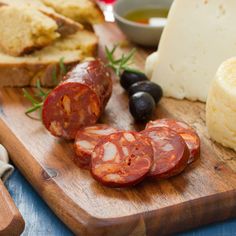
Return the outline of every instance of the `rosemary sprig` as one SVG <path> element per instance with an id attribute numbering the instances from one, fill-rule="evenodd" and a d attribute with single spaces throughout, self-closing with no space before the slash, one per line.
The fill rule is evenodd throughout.
<path id="1" fill-rule="evenodd" d="M 45 91 L 41 88 L 40 82 L 41 81 L 37 80 L 36 85 L 36 91 L 34 95 L 32 95 L 25 89 L 23 89 L 23 93 L 24 97 L 30 101 L 32 105 L 32 106 L 25 111 L 25 114 L 32 118 L 29 114 L 38 110 L 41 118 L 41 115 L 43 103 L 47 96 L 50 91 L 51 90 Z"/>
<path id="2" fill-rule="evenodd" d="M 57 72 L 56 67 L 54 67 L 52 73 L 52 80 L 53 84 L 57 85 L 55 84 L 59 83 L 57 81 Z"/>
<path id="3" fill-rule="evenodd" d="M 121 76 L 120 75 L 124 70 L 137 73 L 142 73 L 142 72 L 136 69 L 132 68 L 133 60 L 134 55 L 136 51 L 136 49 L 132 49 L 127 55 L 123 54 L 122 54 L 120 58 L 115 58 L 115 53 L 119 45 L 115 45 L 110 51 L 108 47 L 105 47 L 105 51 L 108 62 L 107 66 L 113 69 L 117 76 Z M 29 109 L 26 110 L 25 114 L 27 115 L 38 110 L 41 115 L 42 107 L 46 98 L 50 92 L 52 90 L 46 90 L 42 89 L 39 79 L 38 81 L 37 79 L 35 91 L 32 96 L 26 89 L 23 89 L 23 93 L 24 97 L 30 101 L 32 105 Z M 59 59 L 59 77 L 63 77 L 67 72 L 64 62 L 64 58 Z M 55 85 L 55 86 L 59 83 L 57 75 L 57 71 L 55 67 L 52 73 L 52 80 Z"/>
<path id="4" fill-rule="evenodd" d="M 59 61 L 60 75 L 60 76 L 64 76 L 67 72 L 67 70 L 64 63 L 64 57 L 62 57 Z"/>
<path id="5" fill-rule="evenodd" d="M 64 57 L 62 57 L 59 61 L 59 69 L 60 69 L 59 73 L 59 77 L 63 77 L 67 72 L 67 70 L 64 63 Z M 53 83 L 55 86 L 59 83 L 57 75 L 57 69 L 58 68 L 54 67 L 52 73 L 52 79 Z"/>
<path id="6" fill-rule="evenodd" d="M 37 80 L 36 83 L 36 87 L 34 90 L 34 92 L 32 96 L 31 93 L 29 93 L 27 89 L 23 89 L 23 96 L 28 100 L 31 102 L 31 107 L 25 111 L 25 114 L 32 118 L 29 114 L 36 111 L 39 111 L 40 119 L 43 105 L 46 98 L 51 91 L 51 89 L 48 89 L 46 90 L 41 87 L 40 80 Z M 60 77 L 64 76 L 67 72 L 66 68 L 64 64 L 64 58 L 61 58 L 59 62 L 59 73 Z M 55 85 L 56 86 L 59 82 L 57 77 L 57 73 L 56 68 L 55 68 L 52 73 L 52 79 Z"/>
<path id="7" fill-rule="evenodd" d="M 116 45 L 110 50 L 106 45 L 105 48 L 106 57 L 108 61 L 108 62 L 107 66 L 113 69 L 117 76 L 121 76 L 120 75 L 124 70 L 127 71 L 137 73 L 143 73 L 137 69 L 131 67 L 133 63 L 133 60 L 136 50 L 134 47 L 127 55 L 123 54 L 122 54 L 120 58 L 115 58 L 115 55 L 114 55 L 118 46 Z"/>

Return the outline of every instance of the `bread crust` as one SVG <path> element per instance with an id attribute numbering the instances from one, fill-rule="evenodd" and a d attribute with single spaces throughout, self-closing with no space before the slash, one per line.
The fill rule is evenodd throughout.
<path id="1" fill-rule="evenodd" d="M 70 19 L 59 14 L 52 12 L 43 12 L 42 10 L 42 14 L 43 13 L 54 20 L 58 26 L 57 32 L 62 36 L 60 37 L 65 37 L 69 35 L 73 34 L 80 30 L 84 28 L 81 24 Z"/>
<path id="2" fill-rule="evenodd" d="M 36 83 L 38 79 L 43 87 L 51 87 L 55 86 L 55 82 L 53 79 L 54 70 L 55 72 L 56 70 L 57 78 L 59 81 L 62 79 L 60 75 L 59 63 L 32 63 L 26 64 L 28 63 L 24 63 L 20 64 L 0 64 L 0 86 L 3 87 L 17 87 L 36 86 Z M 77 58 L 79 59 L 69 62 L 65 62 L 64 64 L 67 70 L 69 70 L 74 66 L 80 62 L 82 58 Z"/>
<path id="3" fill-rule="evenodd" d="M 0 52 L 0 87 L 18 87 L 35 86 L 38 79 L 43 87 L 51 87 L 55 85 L 55 81 L 52 80 L 56 70 L 58 80 L 61 80 L 60 75 L 59 62 L 62 58 L 67 71 L 71 69 L 75 65 L 79 63 L 86 58 L 96 56 L 98 47 L 98 37 L 91 31 L 84 30 L 82 25 L 72 20 L 57 13 L 50 8 L 34 5 L 36 6 L 31 6 L 54 20 L 58 26 L 57 32 L 61 34 L 61 38 L 54 41 L 52 44 L 37 51 L 38 47 L 32 47 L 26 48 L 22 54 L 31 53 L 31 54 L 19 57 L 12 57 Z M 6 5 L 24 5 L 24 0 L 14 0 L 14 4 L 12 0 L 0 0 L 0 7 Z M 29 4 L 29 0 L 25 1 Z M 33 4 L 36 0 L 32 0 Z M 75 34 L 79 34 L 78 38 Z M 69 43 L 71 39 L 72 43 Z"/>
<path id="4" fill-rule="evenodd" d="M 67 47 L 67 45 L 64 45 L 65 48 L 59 47 L 63 45 L 61 42 L 60 46 L 55 43 L 54 46 L 50 46 L 34 53 L 33 56 L 31 55 L 23 57 L 18 57 L 16 62 L 14 57 L 8 57 L 0 61 L 0 87 L 16 87 L 35 86 L 38 79 L 41 83 L 42 87 L 52 87 L 56 84 L 53 80 L 53 74 L 57 71 L 57 78 L 60 82 L 61 79 L 60 74 L 59 62 L 61 58 L 63 58 L 63 62 L 65 66 L 67 71 L 68 71 L 75 65 L 87 58 L 96 56 L 98 49 L 98 38 L 96 37 L 97 40 L 95 40 L 82 49 L 83 48 L 77 48 L 77 45 L 72 44 L 71 48 Z M 49 55 L 53 55 L 53 60 L 47 59 L 51 56 Z M 54 58 L 55 55 L 58 55 L 58 58 Z M 70 55 L 73 55 L 73 58 L 70 58 Z M 45 60 L 42 58 L 46 56 Z M 52 51 L 52 54 L 49 52 Z M 88 34 L 92 34 L 91 32 Z M 64 59 L 63 57 L 65 55 Z"/>
<path id="5" fill-rule="evenodd" d="M 65 3 L 55 0 L 40 0 L 44 5 L 55 10 L 55 12 L 56 12 L 84 25 L 86 29 L 91 29 L 93 24 L 98 24 L 103 23 L 105 19 L 103 13 L 103 12 L 95 0 L 87 0 L 87 8 L 86 8 L 84 3 L 81 4 L 79 0 L 77 4 L 76 5 L 74 1 L 66 0 L 65 2 L 68 2 L 68 5 L 63 5 L 60 3 Z"/>
<path id="6" fill-rule="evenodd" d="M 42 7 L 38 7 L 38 8 L 32 4 L 32 7 L 35 8 L 42 13 L 47 16 L 51 18 L 55 21 L 58 26 L 57 32 L 63 37 L 65 37 L 71 34 L 73 34 L 80 30 L 84 28 L 83 25 L 70 19 L 70 18 L 64 16 L 57 13 L 52 9 L 48 7 L 44 6 Z M 17 4 L 13 2 L 10 1 L 12 0 L 4 0 L 2 1 L 0 0 L 0 7 L 9 5 L 16 6 Z M 23 5 L 23 0 L 22 3 Z"/>

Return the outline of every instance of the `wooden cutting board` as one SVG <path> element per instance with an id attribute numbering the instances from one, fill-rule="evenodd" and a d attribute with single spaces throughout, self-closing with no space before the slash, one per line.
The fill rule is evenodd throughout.
<path id="1" fill-rule="evenodd" d="M 78 235 L 110 235 L 115 236 L 138 235 L 161 235 L 173 233 L 236 216 L 236 153 L 210 141 L 205 124 L 205 105 L 197 102 L 179 101 L 172 99 L 163 99 L 156 109 L 156 118 L 167 117 L 173 117 L 187 122 L 197 130 L 201 138 L 202 146 L 200 159 L 188 167 L 184 173 L 169 180 L 152 182 L 146 181 L 134 188 L 122 189 L 112 189 L 104 187 L 93 180 L 88 171 L 78 168 L 74 160 L 73 144 L 53 137 L 46 131 L 41 122 L 29 118 L 23 113 L 30 104 L 23 98 L 21 89 L 1 89 L 0 96 L 0 142 L 6 146 L 10 153 L 14 163 L 56 214 Z M 118 81 L 114 81 L 113 95 L 106 109 L 101 121 L 125 129 L 138 130 L 143 129 L 142 125 L 136 125 L 128 111 L 128 99 L 127 95 L 120 86 Z M 107 24 L 96 28 L 101 44 L 100 50 L 102 55 L 102 48 L 106 45 L 111 45 L 125 38 L 114 24 Z M 137 64 L 143 67 L 148 50 L 139 49 L 136 58 Z"/>

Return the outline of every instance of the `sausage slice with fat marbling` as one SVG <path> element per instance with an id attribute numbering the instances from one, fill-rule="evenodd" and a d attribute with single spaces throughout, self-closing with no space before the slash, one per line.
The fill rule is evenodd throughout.
<path id="1" fill-rule="evenodd" d="M 151 121 L 147 124 L 145 129 L 147 129 L 157 127 L 166 127 L 178 133 L 185 141 L 187 145 L 190 152 L 190 155 L 188 163 L 190 164 L 191 163 L 195 161 L 200 155 L 200 139 L 198 135 L 194 129 L 184 122 L 166 118 L 164 119 L 160 119 L 153 121 Z"/>
<path id="2" fill-rule="evenodd" d="M 174 131 L 164 127 L 158 128 L 150 128 L 142 131 L 141 134 L 144 136 L 149 138 L 153 147 L 154 154 L 154 158 L 152 167 L 148 175 L 148 176 L 158 178 L 168 178 L 180 174 L 184 170 L 187 165 L 189 158 L 189 151 L 185 142 L 181 136 Z"/>
<path id="3" fill-rule="evenodd" d="M 106 137 L 98 143 L 94 150 L 92 154 L 91 163 L 91 172 L 93 176 L 96 180 L 104 185 L 111 187 L 125 187 L 132 186 L 138 183 L 143 180 L 148 173 L 152 165 L 153 161 L 153 151 L 152 146 L 148 138 L 144 137 L 140 134 L 136 132 L 126 131 L 116 133 L 112 134 Z"/>
<path id="4" fill-rule="evenodd" d="M 90 126 L 86 127 L 79 130 L 76 135 L 75 141 L 74 148 L 77 158 L 78 163 L 83 167 L 89 167 L 90 165 L 91 155 L 93 150 L 100 140 L 105 137 L 113 133 L 118 132 L 118 129 L 105 124 L 96 124 L 98 125 Z"/>
<path id="5" fill-rule="evenodd" d="M 45 126 L 51 133 L 53 136 L 62 137 L 66 139 L 74 139 L 78 130 L 83 127 L 95 124 L 100 117 L 112 93 L 112 82 L 110 74 L 108 70 L 101 60 L 96 60 L 82 63 L 76 66 L 66 75 L 64 80 L 54 89 L 48 95 L 44 103 L 42 113 L 42 119 Z"/>

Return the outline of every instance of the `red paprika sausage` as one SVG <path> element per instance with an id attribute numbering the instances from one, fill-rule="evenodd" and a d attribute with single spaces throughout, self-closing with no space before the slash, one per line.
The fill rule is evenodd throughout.
<path id="1" fill-rule="evenodd" d="M 142 131 L 141 134 L 146 137 L 150 138 L 153 147 L 154 153 L 154 159 L 153 164 L 148 176 L 158 178 L 168 178 L 176 175 L 182 172 L 185 168 L 188 162 L 189 156 L 189 151 L 185 142 L 181 136 L 174 131 L 164 127 L 162 128 L 150 128 Z"/>
<path id="2" fill-rule="evenodd" d="M 152 165 L 153 161 L 153 151 L 152 146 L 148 138 L 144 137 L 140 134 L 135 132 L 125 131 L 121 131 L 123 132 L 114 133 L 104 138 L 97 145 L 94 150 L 92 154 L 91 163 L 91 172 L 93 177 L 99 182 L 107 186 L 112 187 L 125 187 L 132 186 L 140 182 L 148 173 Z"/>
<path id="3" fill-rule="evenodd" d="M 184 122 L 173 120 L 175 119 L 158 119 L 160 120 L 151 121 L 146 125 L 146 129 L 152 128 L 155 127 L 166 127 L 178 133 L 185 141 L 187 145 L 190 152 L 190 157 L 188 163 L 191 163 L 197 159 L 200 155 L 200 139 L 198 135 L 194 129 Z"/>
<path id="4" fill-rule="evenodd" d="M 90 165 L 91 155 L 93 150 L 99 141 L 104 137 L 113 133 L 118 132 L 118 129 L 112 127 L 105 124 L 96 124 L 98 125 L 90 126 L 86 127 L 79 130 L 76 135 L 75 141 L 74 148 L 77 158 L 78 163 L 83 167 L 89 167 Z"/>
<path id="5" fill-rule="evenodd" d="M 101 60 L 95 60 L 76 65 L 66 76 L 64 80 L 54 89 L 50 93 L 47 97 L 44 103 L 42 113 L 42 119 L 45 126 L 51 133 L 53 136 L 62 137 L 66 139 L 74 139 L 78 130 L 83 127 L 95 124 L 101 115 L 112 93 L 112 82 L 110 74 Z"/>

